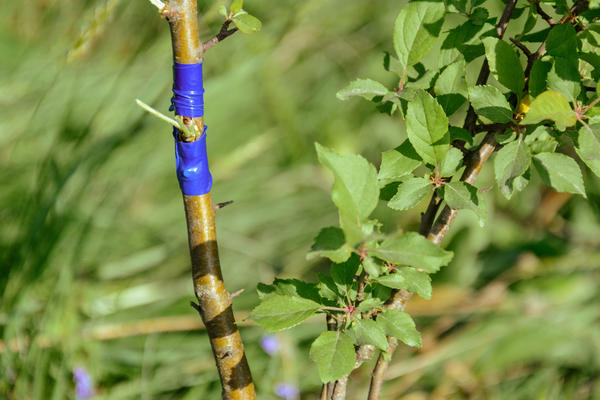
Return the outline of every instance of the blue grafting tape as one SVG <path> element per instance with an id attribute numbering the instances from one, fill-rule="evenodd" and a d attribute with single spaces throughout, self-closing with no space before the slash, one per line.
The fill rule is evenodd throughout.
<path id="1" fill-rule="evenodd" d="M 212 185 L 212 177 L 210 173 L 207 156 L 206 137 L 206 132 L 207 128 L 205 125 L 203 132 L 200 138 L 193 142 L 182 142 L 178 141 L 178 130 L 174 128 L 176 165 L 176 170 L 177 176 L 181 190 L 184 195 L 203 195 L 210 192 Z"/>
<path id="2" fill-rule="evenodd" d="M 171 104 L 170 111 L 175 110 L 176 114 L 187 117 L 202 117 L 204 114 L 204 107 L 203 96 L 204 90 L 203 86 L 202 63 L 190 64 L 181 64 L 175 62 L 173 66 L 173 96 L 171 100 Z"/>

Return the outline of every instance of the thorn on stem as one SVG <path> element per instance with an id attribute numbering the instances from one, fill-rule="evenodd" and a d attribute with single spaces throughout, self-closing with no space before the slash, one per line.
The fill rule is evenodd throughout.
<path id="1" fill-rule="evenodd" d="M 199 305 L 192 301 L 190 301 L 190 305 L 201 315 L 203 314 L 203 312 L 200 306 L 201 305 Z"/>
<path id="2" fill-rule="evenodd" d="M 246 290 L 242 288 L 243 289 L 240 289 L 230 294 L 230 298 L 232 299 L 238 296 L 244 292 Z"/>
<path id="3" fill-rule="evenodd" d="M 235 201 L 231 200 L 229 201 L 219 203 L 214 206 L 215 210 L 215 211 L 220 209 L 224 207 L 233 203 Z"/>

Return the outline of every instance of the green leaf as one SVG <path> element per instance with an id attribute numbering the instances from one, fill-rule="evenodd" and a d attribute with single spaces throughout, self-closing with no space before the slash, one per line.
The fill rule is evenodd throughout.
<path id="1" fill-rule="evenodd" d="M 226 18 L 230 17 L 229 16 L 229 14 L 225 5 L 220 5 L 218 11 L 218 13 Z"/>
<path id="2" fill-rule="evenodd" d="M 496 38 L 491 37 L 487 37 L 481 40 L 485 47 L 485 53 L 489 64 L 490 70 L 498 82 L 505 86 L 514 93 L 520 95 L 524 87 L 524 72 L 517 54 L 508 43 Z"/>
<path id="3" fill-rule="evenodd" d="M 382 326 L 387 335 L 396 338 L 410 346 L 417 347 L 421 347 L 421 338 L 419 333 L 416 329 L 415 324 L 411 317 L 405 312 L 398 310 L 389 310 L 385 309 L 377 318 L 377 324 Z"/>
<path id="4" fill-rule="evenodd" d="M 346 87 L 337 92 L 336 97 L 341 100 L 346 100 L 354 96 L 360 96 L 368 100 L 372 100 L 376 96 L 383 96 L 389 93 L 389 90 L 382 84 L 376 81 L 369 79 L 357 79 L 353 81 Z"/>
<path id="5" fill-rule="evenodd" d="M 539 153 L 533 158 L 536 169 L 546 185 L 559 192 L 565 192 L 569 193 L 580 194 L 586 197 L 584 185 L 581 171 L 575 160 L 563 154 L 557 153 Z"/>
<path id="6" fill-rule="evenodd" d="M 341 227 L 344 231 L 347 243 L 353 245 L 362 239 L 364 235 L 361 229 L 367 218 L 376 206 L 379 198 L 379 190 L 377 182 L 377 173 L 374 167 L 361 156 L 350 154 L 341 155 L 316 143 L 319 162 L 333 172 L 335 180 L 332 189 L 332 200 L 339 210 Z"/>
<path id="7" fill-rule="evenodd" d="M 527 146 L 532 154 L 535 154 L 545 152 L 555 152 L 555 150 L 558 145 L 558 143 L 550 133 L 550 128 L 542 125 L 535 128 L 534 131 L 526 135 L 524 141 Z"/>
<path id="8" fill-rule="evenodd" d="M 342 229 L 335 227 L 326 227 L 321 230 L 315 239 L 310 252 L 308 253 L 307 258 L 312 258 L 315 256 L 325 257 L 336 263 L 340 263 L 345 261 L 351 256 L 351 250 L 345 243 L 345 236 Z"/>
<path id="9" fill-rule="evenodd" d="M 357 308 L 359 311 L 365 313 L 370 311 L 375 308 L 381 307 L 384 303 L 384 301 L 376 297 L 371 297 L 361 302 Z"/>
<path id="10" fill-rule="evenodd" d="M 473 211 L 479 218 L 480 227 L 484 225 L 487 217 L 487 209 L 485 199 L 476 187 L 464 182 L 457 181 L 445 184 L 443 198 L 451 209 L 467 209 Z"/>
<path id="11" fill-rule="evenodd" d="M 310 351 L 310 357 L 317 365 L 320 378 L 323 383 L 334 381 L 343 376 L 348 374 L 353 370 L 355 362 L 355 353 L 352 339 L 345 333 L 338 331 L 327 331 L 320 334 L 318 338 L 312 343 Z"/>
<path id="12" fill-rule="evenodd" d="M 581 92 L 581 77 L 578 70 L 578 65 L 579 63 L 576 57 L 572 59 L 560 57 L 555 57 L 554 63 L 547 76 L 547 83 L 548 89 L 562 93 L 568 101 L 574 103 Z"/>
<path id="13" fill-rule="evenodd" d="M 445 10 L 443 2 L 417 2 L 409 4 L 401 10 L 395 21 L 394 26 L 393 38 L 394 48 L 398 56 L 400 63 L 406 67 L 415 64 L 424 58 L 434 46 L 441 29 Z"/>
<path id="14" fill-rule="evenodd" d="M 530 95 L 534 97 L 546 90 L 547 86 L 546 82 L 548 74 L 551 69 L 553 64 L 549 62 L 540 60 L 539 59 L 535 61 L 531 70 L 530 76 L 529 91 Z"/>
<path id="15" fill-rule="evenodd" d="M 449 145 L 450 138 L 448 130 L 448 120 L 442 108 L 433 97 L 424 91 L 418 90 L 415 100 L 408 104 L 408 108 L 406 120 L 406 126 L 408 139 L 416 151 L 425 162 L 435 165 L 439 165 L 444 158 L 450 146 Z M 410 3 L 413 4 L 421 4 L 419 3 Z"/>
<path id="16" fill-rule="evenodd" d="M 489 16 L 489 13 L 487 9 L 480 7 L 475 9 L 474 9 L 469 16 L 469 19 L 476 25 L 483 25 Z"/>
<path id="17" fill-rule="evenodd" d="M 462 164 L 463 157 L 463 153 L 458 149 L 452 146 L 446 155 L 440 166 L 439 171 L 440 176 L 445 177 L 453 176 Z"/>
<path id="18" fill-rule="evenodd" d="M 360 263 L 358 255 L 355 254 L 344 263 L 334 264 L 331 268 L 331 276 L 334 282 L 339 288 L 341 293 L 346 293 L 351 286 L 356 282 L 356 278 L 357 272 L 359 268 Z"/>
<path id="19" fill-rule="evenodd" d="M 395 264 L 405 264 L 419 268 L 429 273 L 437 272 L 440 267 L 446 265 L 452 260 L 453 253 L 445 250 L 429 241 L 424 237 L 415 232 L 409 232 L 397 238 L 385 239 L 378 248 L 368 248 L 368 254 L 389 262 Z"/>
<path id="20" fill-rule="evenodd" d="M 465 80 L 465 75 L 466 67 L 465 60 L 461 57 L 459 60 L 449 65 L 440 75 L 435 83 L 434 89 L 438 103 L 442 106 L 446 115 L 453 115 L 467 100 L 467 84 Z"/>
<path id="21" fill-rule="evenodd" d="M 388 203 L 389 207 L 395 210 L 406 210 L 413 207 L 424 197 L 431 192 L 432 186 L 428 179 L 416 177 L 410 177 L 399 185 L 397 192 Z"/>
<path id="22" fill-rule="evenodd" d="M 230 13 L 232 14 L 236 14 L 242 10 L 243 4 L 243 0 L 232 0 L 230 8 Z"/>
<path id="23" fill-rule="evenodd" d="M 369 319 L 357 320 L 352 324 L 352 329 L 356 337 L 358 345 L 369 344 L 373 345 L 382 351 L 386 351 L 388 348 L 387 338 L 384 330 L 382 326 L 378 324 L 373 320 Z"/>
<path id="24" fill-rule="evenodd" d="M 546 40 L 546 50 L 547 54 L 558 57 L 565 57 L 567 58 L 572 57 L 576 58 L 578 46 L 575 28 L 570 24 L 560 24 L 553 27 L 552 28 L 549 33 Z"/>
<path id="25" fill-rule="evenodd" d="M 529 124 L 536 124 L 544 120 L 551 120 L 555 122 L 558 129 L 564 131 L 566 128 L 575 124 L 577 120 L 574 112 L 565 97 L 559 92 L 549 90 L 542 93 L 533 100 L 525 117 L 520 123 L 524 125 Z"/>
<path id="26" fill-rule="evenodd" d="M 461 57 L 459 60 L 451 64 L 441 73 L 436 82 L 434 89 L 438 103 L 441 105 L 446 115 L 451 115 L 459 109 L 465 102 L 467 98 L 467 87 L 465 79 L 466 63 Z"/>
<path id="27" fill-rule="evenodd" d="M 432 291 L 430 275 L 410 267 L 400 267 L 390 274 L 377 278 L 377 282 L 385 286 L 396 289 L 404 289 L 416 293 L 424 299 L 430 299 Z"/>
<path id="28" fill-rule="evenodd" d="M 576 138 L 575 149 L 578 155 L 582 160 L 596 175 L 600 177 L 600 124 L 591 124 L 593 125 L 581 127 Z"/>
<path id="29" fill-rule="evenodd" d="M 267 297 L 275 295 L 288 296 L 295 296 L 311 300 L 320 304 L 324 303 L 324 299 L 319 295 L 319 289 L 317 285 L 318 284 L 305 282 L 297 279 L 282 279 L 276 278 L 272 284 L 268 285 L 261 283 L 258 284 L 257 289 L 258 295 L 261 300 L 265 300 Z"/>
<path id="30" fill-rule="evenodd" d="M 494 168 L 496 181 L 503 195 L 508 199 L 510 199 L 515 189 L 513 184 L 516 177 L 520 177 L 529 168 L 531 161 L 531 153 L 526 145 L 520 137 L 519 139 L 508 144 L 499 150 L 494 161 Z"/>
<path id="31" fill-rule="evenodd" d="M 256 32 L 261 30 L 262 24 L 260 20 L 244 11 L 241 11 L 233 16 L 232 20 L 235 25 L 241 32 L 246 33 L 251 33 Z"/>
<path id="32" fill-rule="evenodd" d="M 411 174 L 413 170 L 419 166 L 422 162 L 422 160 L 408 140 L 405 140 L 400 146 L 393 150 L 382 153 L 382 159 L 380 168 L 377 179 L 380 187 L 382 187 L 392 182 L 398 181 L 402 178 Z"/>
<path id="33" fill-rule="evenodd" d="M 494 122 L 506 123 L 511 121 L 513 117 L 512 109 L 502 93 L 495 87 L 488 85 L 480 85 L 469 88 L 469 99 L 476 113 Z"/>
<path id="34" fill-rule="evenodd" d="M 463 141 L 468 144 L 471 145 L 473 144 L 473 138 L 470 133 L 466 129 L 452 126 L 449 127 L 450 137 L 452 142 L 455 140 L 459 140 Z"/>
<path id="35" fill-rule="evenodd" d="M 266 330 L 273 331 L 277 331 L 290 328 L 300 323 L 310 317 L 320 309 L 320 304 L 308 299 L 291 296 L 274 295 L 268 297 L 253 309 L 250 318 Z"/>

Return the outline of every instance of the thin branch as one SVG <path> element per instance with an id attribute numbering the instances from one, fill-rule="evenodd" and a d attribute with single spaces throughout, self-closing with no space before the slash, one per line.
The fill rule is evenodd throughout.
<path id="1" fill-rule="evenodd" d="M 520 42 L 514 38 L 510 38 L 510 41 L 516 46 L 524 53 L 527 58 L 531 57 L 532 54 L 530 50 L 524 45 Z"/>
<path id="2" fill-rule="evenodd" d="M 551 26 L 553 26 L 557 24 L 555 20 L 541 8 L 540 0 L 534 0 L 534 1 L 536 8 L 537 13 Z"/>
<path id="3" fill-rule="evenodd" d="M 438 195 L 436 190 L 432 196 L 429 204 L 426 211 L 421 215 L 421 223 L 419 233 L 424 236 L 426 236 L 432 226 L 434 221 L 442 199 Z"/>
<path id="4" fill-rule="evenodd" d="M 238 28 L 228 29 L 232 21 L 228 18 L 223 24 L 218 34 L 204 43 L 203 46 L 203 53 L 205 53 L 211 48 L 217 44 L 233 34 L 238 31 Z"/>

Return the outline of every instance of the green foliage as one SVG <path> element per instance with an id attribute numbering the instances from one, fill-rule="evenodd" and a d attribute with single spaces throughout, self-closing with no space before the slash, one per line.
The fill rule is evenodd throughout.
<path id="1" fill-rule="evenodd" d="M 311 300 L 293 296 L 275 295 L 268 297 L 258 306 L 252 311 L 251 318 L 264 328 L 270 331 L 277 331 L 290 328 L 298 324 L 311 316 L 319 310 L 320 305 Z"/>
<path id="2" fill-rule="evenodd" d="M 576 115 L 565 97 L 559 92 L 548 90 L 537 96 L 531 103 L 528 111 L 525 117 L 521 122 L 523 124 L 536 124 L 545 120 L 551 120 L 555 122 L 557 127 L 560 131 L 564 131 L 568 127 L 573 126 L 576 122 Z"/>
<path id="3" fill-rule="evenodd" d="M 310 350 L 310 357 L 317 365 L 320 377 L 322 382 L 331 382 L 349 373 L 353 369 L 355 362 L 355 355 L 353 341 L 347 334 L 339 331 L 328 331 L 320 334 L 318 338 L 312 343 Z"/>
<path id="4" fill-rule="evenodd" d="M 448 120 L 443 109 L 435 99 L 425 91 L 421 90 L 417 92 L 414 100 L 409 103 L 406 120 L 406 127 L 408 139 L 422 159 L 427 163 L 437 166 L 443 161 L 450 146 L 450 136 L 448 130 Z"/>
<path id="5" fill-rule="evenodd" d="M 515 191 L 521 191 L 528 182 L 522 176 L 527 170 L 531 163 L 531 156 L 529 148 L 521 138 L 518 139 L 508 144 L 499 150 L 494 161 L 494 168 L 496 181 L 501 192 L 509 200 Z"/>
<path id="6" fill-rule="evenodd" d="M 431 50 L 436 42 L 442 26 L 444 14 L 444 5 L 440 2 L 417 2 L 410 3 L 404 8 L 400 12 L 394 23 L 393 40 L 394 47 L 400 63 L 405 69 L 421 61 Z"/>

